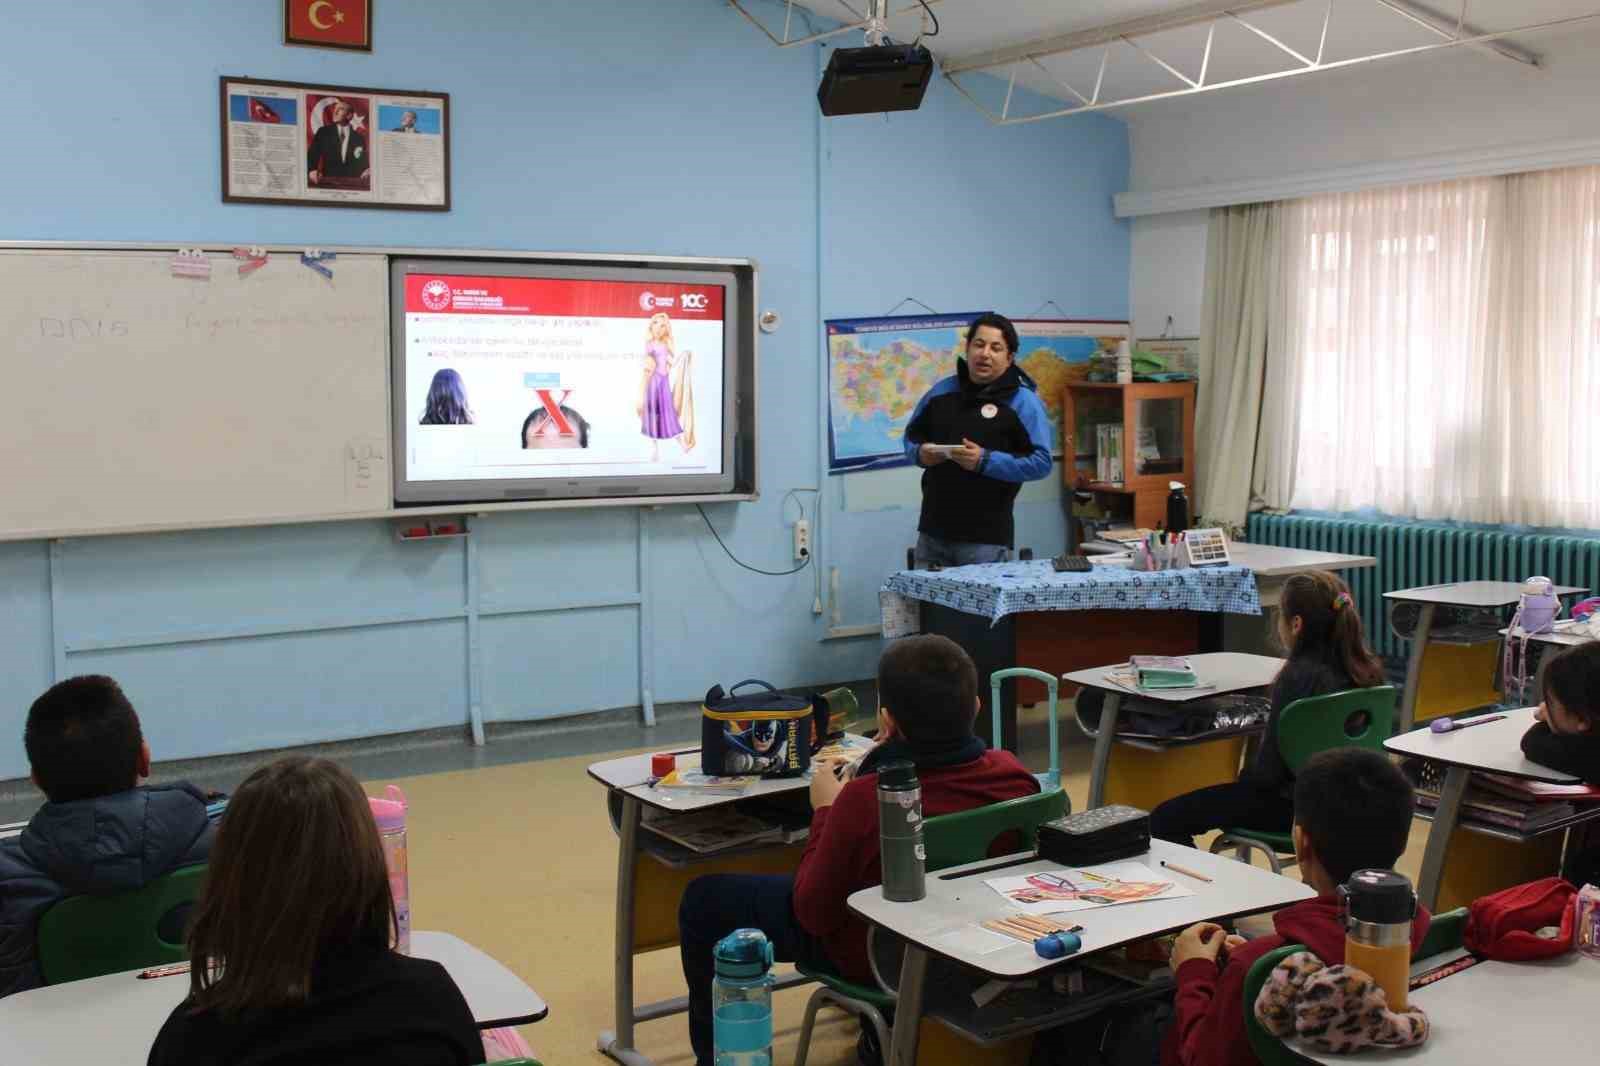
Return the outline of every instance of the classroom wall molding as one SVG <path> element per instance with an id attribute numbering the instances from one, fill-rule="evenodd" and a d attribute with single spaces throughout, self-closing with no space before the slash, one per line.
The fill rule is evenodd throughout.
<path id="1" fill-rule="evenodd" d="M 1375 163 L 1257 179 L 1203 184 L 1159 190 L 1121 192 L 1114 196 L 1114 213 L 1121 219 L 1241 204 L 1285 200 L 1321 194 L 1356 191 L 1360 189 L 1510 174 L 1568 167 L 1600 164 L 1600 137 L 1500 146 L 1387 160 Z"/>

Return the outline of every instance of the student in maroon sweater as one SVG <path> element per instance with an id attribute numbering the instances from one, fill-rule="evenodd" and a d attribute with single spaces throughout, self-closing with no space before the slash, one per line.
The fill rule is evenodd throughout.
<path id="1" fill-rule="evenodd" d="M 829 967 L 852 979 L 870 982 L 865 925 L 851 915 L 845 900 L 855 891 L 881 884 L 875 767 L 890 760 L 908 759 L 916 763 L 925 817 L 962 811 L 1038 792 L 1037 780 L 1008 752 L 989 750 L 971 729 L 979 706 L 976 671 L 971 658 L 955 643 L 940 636 L 918 636 L 892 642 L 881 657 L 878 670 L 879 742 L 851 776 L 836 776 L 833 765 L 818 766 L 811 782 L 812 826 L 799 869 L 793 876 L 714 875 L 697 879 L 687 887 L 679 908 L 680 950 L 689 996 L 689 1032 L 698 1063 L 712 1064 L 711 985 L 715 942 L 737 928 L 758 928 L 767 934 L 777 959 Z"/>
<path id="2" fill-rule="evenodd" d="M 1161 1066 L 1245 1066 L 1258 1062 L 1246 1038 L 1243 993 L 1245 977 L 1257 959 L 1286 944 L 1303 944 L 1328 964 L 1343 962 L 1345 937 L 1336 890 L 1359 868 L 1392 868 L 1406 847 L 1414 803 L 1410 783 L 1385 756 L 1365 749 L 1343 748 L 1320 753 L 1304 765 L 1295 783 L 1293 836 L 1302 879 L 1318 892 L 1318 897 L 1283 909 L 1274 916 L 1275 934 L 1245 941 L 1208 922 L 1187 928 L 1177 939 L 1171 960 L 1177 984 L 1173 1023 L 1161 1047 Z M 1428 929 L 1430 918 L 1420 906 L 1412 930 L 1412 945 L 1420 944 Z"/>

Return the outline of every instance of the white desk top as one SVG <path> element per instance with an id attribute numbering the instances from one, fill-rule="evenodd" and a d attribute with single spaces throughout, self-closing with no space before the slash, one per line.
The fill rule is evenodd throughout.
<path id="1" fill-rule="evenodd" d="M 1204 922 L 1262 912 L 1314 897 L 1314 891 L 1304 884 L 1236 860 L 1157 840 L 1147 854 L 1130 858 L 1163 873 L 1158 861 L 1165 859 L 1214 878 L 1210 884 L 1173 872 L 1170 878 L 1196 893 L 1192 896 L 1150 900 L 1072 913 L 1072 921 L 1083 926 L 1081 951 L 1071 959 Z M 1065 961 L 1040 958 L 1031 944 L 1018 941 L 985 954 L 942 939 L 983 921 L 1015 914 L 1018 909 L 985 884 L 985 879 L 1061 869 L 1058 863 L 1018 856 L 1019 864 L 996 869 L 1002 858 L 927 875 L 925 899 L 912 903 L 887 902 L 877 886 L 850 895 L 849 907 L 865 919 L 933 952 L 999 978 L 1020 978 Z M 948 880 L 944 879 L 965 870 L 978 871 Z"/>
<path id="2" fill-rule="evenodd" d="M 662 789 L 650 785 L 651 753 L 646 753 L 598 762 L 587 767 L 589 775 L 609 788 L 624 792 L 649 806 L 665 810 L 690 811 L 725 805 L 753 797 L 782 793 L 809 788 L 809 776 L 758 780 L 741 793 L 706 793 L 690 789 Z M 695 755 L 694 764 L 698 765 L 699 747 L 675 751 L 681 765 L 684 755 Z"/>
<path id="3" fill-rule="evenodd" d="M 1197 653 L 1187 657 L 1205 688 L 1134 690 L 1106 678 L 1109 673 L 1125 669 L 1128 664 L 1122 663 L 1077 671 L 1062 675 L 1064 681 L 1123 695 L 1135 695 L 1142 699 L 1178 703 L 1270 685 L 1283 665 L 1284 660 L 1276 657 L 1234 652 Z"/>
<path id="4" fill-rule="evenodd" d="M 1579 626 L 1570 618 L 1555 623 L 1553 631 L 1535 634 L 1527 634 L 1526 639 L 1534 642 L 1565 646 L 1577 646 L 1589 643 L 1597 639 L 1587 625 Z M 1525 635 L 1520 626 L 1514 632 L 1509 628 L 1504 628 L 1499 631 L 1501 636 L 1514 636 L 1522 639 Z M 4 834 L 4 828 L 0 826 L 0 835 Z"/>
<path id="5" fill-rule="evenodd" d="M 103 1066 L 145 1066 L 151 1046 L 162 1024 L 190 989 L 187 975 L 141 980 L 132 971 L 39 988 L 0 999 L 0 1046 L 6 1049 L 5 1061 L 40 1066 L 79 1066 L 91 1062 Z M 535 1022 L 547 1014 L 547 1006 L 533 990 L 493 958 L 451 934 L 416 930 L 412 935 L 412 956 L 441 962 L 461 990 L 480 1028 Z"/>
<path id="6" fill-rule="evenodd" d="M 1386 1049 L 1376 1056 L 1326 1055 L 1295 1044 L 1295 1049 L 1317 1062 L 1347 1066 L 1353 1061 L 1428 1062 L 1458 1066 L 1501 1066 L 1509 1063 L 1583 1061 L 1581 1033 L 1591 1024 L 1595 1004 L 1600 1001 L 1600 963 L 1572 952 L 1558 959 L 1527 963 L 1484 962 L 1410 993 L 1410 1001 L 1424 1010 L 1430 1019 L 1430 1037 L 1420 1048 Z"/>
<path id="7" fill-rule="evenodd" d="M 1275 578 L 1317 570 L 1332 571 L 1376 567 L 1376 557 L 1231 541 L 1228 546 L 1232 563 L 1251 569 L 1258 577 Z M 1116 542 L 1095 540 L 1084 543 L 1082 550 L 1087 554 L 1125 553 L 1129 546 Z"/>
<path id="8" fill-rule="evenodd" d="M 1505 720 L 1440 734 L 1434 734 L 1426 723 L 1410 732 L 1385 740 L 1384 745 L 1389 752 L 1424 758 L 1449 765 L 1558 784 L 1577 783 L 1580 778 L 1543 766 L 1528 759 L 1521 753 L 1520 738 L 1534 723 L 1535 708 L 1530 707 L 1506 712 Z"/>
<path id="9" fill-rule="evenodd" d="M 1318 570 L 1332 571 L 1376 567 L 1376 557 L 1285 547 L 1273 545 L 1229 541 L 1229 550 L 1233 563 L 1249 568 L 1260 577 L 1282 577 Z"/>
<path id="10" fill-rule="evenodd" d="M 1501 607 L 1514 605 L 1519 601 L 1522 591 L 1522 583 L 1506 581 L 1469 581 L 1385 592 L 1384 598 L 1399 601 L 1470 607 Z M 1583 587 L 1554 585 L 1556 595 L 1562 595 L 1586 591 Z"/>

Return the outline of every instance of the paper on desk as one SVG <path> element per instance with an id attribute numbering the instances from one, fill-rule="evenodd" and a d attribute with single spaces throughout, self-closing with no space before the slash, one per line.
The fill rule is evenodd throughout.
<path id="1" fill-rule="evenodd" d="M 962 926 L 932 938 L 932 942 L 948 952 L 962 952 L 970 954 L 985 955 L 1018 943 L 1014 938 L 989 931 L 976 924 Z"/>
<path id="2" fill-rule="evenodd" d="M 1028 914 L 1045 915 L 1160 899 L 1173 899 L 1194 896 L 1194 891 L 1173 881 L 1160 879 L 1149 867 L 1137 862 L 1116 862 L 1081 868 L 1063 868 L 1026 875 L 987 879 L 984 883 Z"/>

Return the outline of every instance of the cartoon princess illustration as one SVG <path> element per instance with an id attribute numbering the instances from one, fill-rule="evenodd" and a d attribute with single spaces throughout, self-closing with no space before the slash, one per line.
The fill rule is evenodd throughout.
<path id="1" fill-rule="evenodd" d="M 651 317 L 647 329 L 647 340 L 637 406 L 642 434 L 651 440 L 653 461 L 659 461 L 659 441 L 677 438 L 686 453 L 693 449 L 695 441 L 691 374 L 692 352 L 686 350 L 680 353 L 675 351 L 670 318 L 666 313 L 658 312 Z"/>

